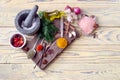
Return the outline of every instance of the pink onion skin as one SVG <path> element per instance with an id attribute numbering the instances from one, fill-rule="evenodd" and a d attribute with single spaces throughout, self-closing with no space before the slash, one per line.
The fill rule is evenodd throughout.
<path id="1" fill-rule="evenodd" d="M 73 10 L 76 15 L 81 14 L 81 9 L 78 7 L 74 7 Z"/>

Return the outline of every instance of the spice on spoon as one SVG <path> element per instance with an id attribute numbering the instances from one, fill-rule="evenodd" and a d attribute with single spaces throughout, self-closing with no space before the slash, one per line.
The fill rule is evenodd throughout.
<path id="1" fill-rule="evenodd" d="M 67 41 L 63 36 L 63 28 L 64 24 L 63 21 L 63 17 L 61 17 L 60 26 L 61 36 L 62 37 L 58 38 L 56 43 L 59 48 L 64 48 L 68 45 Z"/>
<path id="2" fill-rule="evenodd" d="M 60 37 L 57 41 L 57 46 L 60 48 L 65 48 L 67 45 L 67 40 L 66 39 L 61 37 L 61 39 Z"/>
<path id="3" fill-rule="evenodd" d="M 43 47 L 40 43 L 38 46 L 37 44 L 36 51 L 40 52 L 38 51 L 40 51 L 44 48 Z"/>
<path id="4" fill-rule="evenodd" d="M 37 43 L 39 40 L 39 39 L 38 37 L 32 49 L 30 49 L 27 53 L 27 58 L 30 59 L 34 57 L 36 53 L 35 47 Z"/>
<path id="5" fill-rule="evenodd" d="M 43 39 L 40 44 L 39 43 L 36 47 L 36 51 L 39 52 L 43 49 L 43 45 L 42 45 L 44 40 L 45 39 Z"/>
<path id="6" fill-rule="evenodd" d="M 34 67 L 35 70 L 36 67 L 39 63 L 40 62 L 42 61 L 43 57 L 47 57 L 47 56 L 46 52 L 48 47 L 45 45 L 47 44 L 43 45 L 44 47 L 41 53 L 42 54 L 42 58 L 41 56 L 40 58 Z M 43 40 L 42 43 L 44 42 Z"/>

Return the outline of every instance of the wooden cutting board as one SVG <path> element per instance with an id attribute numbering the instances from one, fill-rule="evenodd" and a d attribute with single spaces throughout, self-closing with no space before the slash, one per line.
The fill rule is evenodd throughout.
<path id="1" fill-rule="evenodd" d="M 44 69 L 54 60 L 57 56 L 63 52 L 63 50 L 65 50 L 65 48 L 63 49 L 57 47 L 56 42 L 56 40 L 60 37 L 60 33 L 57 33 L 55 39 L 51 44 L 49 48 L 45 51 L 43 50 L 39 52 L 37 52 L 35 56 L 34 56 L 32 60 L 34 60 L 32 61 L 36 63 L 34 64 L 37 64 L 38 67 L 43 70 Z M 30 41 L 27 40 L 27 44 L 26 45 L 22 50 L 25 51 L 26 54 L 28 50 L 27 51 L 28 48 L 31 49 L 36 41 L 37 40 L 37 36 L 36 36 Z M 64 38 L 66 38 L 68 42 L 68 46 L 66 48 L 69 46 L 70 46 L 70 45 L 75 39 L 79 37 L 79 35 L 77 31 L 76 30 L 76 35 L 77 33 L 76 37 L 73 37 L 69 38 L 68 35 L 64 35 Z M 60 26 L 59 22 L 60 24 L 59 20 L 56 20 L 53 22 L 55 26 L 59 29 L 60 29 L 60 27 L 59 24 Z M 40 44 L 41 40 L 40 38 L 37 44 L 37 45 Z"/>

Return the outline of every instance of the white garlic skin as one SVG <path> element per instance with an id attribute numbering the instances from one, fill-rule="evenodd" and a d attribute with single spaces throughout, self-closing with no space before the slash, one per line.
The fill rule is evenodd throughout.
<path id="1" fill-rule="evenodd" d="M 74 37 L 76 37 L 76 33 L 77 32 L 73 31 L 71 32 Z"/>
<path id="2" fill-rule="evenodd" d="M 68 35 L 70 39 L 72 36 L 72 34 L 70 33 Z"/>
<path id="3" fill-rule="evenodd" d="M 72 22 L 73 21 L 73 17 L 71 15 L 67 15 L 67 20 L 68 22 Z"/>
<path id="4" fill-rule="evenodd" d="M 66 9 L 64 12 L 68 14 L 72 12 L 71 11 L 70 9 Z"/>

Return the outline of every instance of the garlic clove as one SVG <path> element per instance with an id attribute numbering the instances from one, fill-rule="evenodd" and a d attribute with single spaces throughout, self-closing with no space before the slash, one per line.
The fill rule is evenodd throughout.
<path id="1" fill-rule="evenodd" d="M 74 14 L 76 13 L 72 13 L 70 14 L 74 17 L 72 18 L 76 20 L 78 19 L 78 15 Z"/>
<path id="2" fill-rule="evenodd" d="M 75 37 L 76 37 L 76 33 L 77 32 L 73 31 L 70 33 Z"/>
<path id="3" fill-rule="evenodd" d="M 68 14 L 71 13 L 71 10 L 69 9 L 65 10 L 64 12 Z"/>
<path id="4" fill-rule="evenodd" d="M 72 35 L 69 31 L 69 33 L 68 35 L 70 39 L 72 37 Z"/>
<path id="5" fill-rule="evenodd" d="M 72 22 L 73 20 L 72 16 L 70 14 L 69 16 L 68 14 L 67 19 L 68 22 Z"/>

